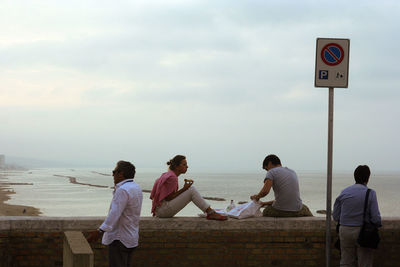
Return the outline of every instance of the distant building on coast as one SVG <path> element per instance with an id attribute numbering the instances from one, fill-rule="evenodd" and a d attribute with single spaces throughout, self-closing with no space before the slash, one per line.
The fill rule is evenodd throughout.
<path id="1" fill-rule="evenodd" d="M 27 170 L 27 169 L 21 166 L 14 163 L 8 164 L 6 164 L 5 157 L 5 155 L 4 154 L 0 154 L 0 170 Z"/>
<path id="2" fill-rule="evenodd" d="M 4 169 L 6 167 L 5 162 L 5 155 L 0 154 L 0 169 Z"/>

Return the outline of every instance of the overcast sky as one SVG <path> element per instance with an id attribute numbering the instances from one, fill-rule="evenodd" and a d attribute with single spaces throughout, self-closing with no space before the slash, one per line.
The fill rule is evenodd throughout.
<path id="1" fill-rule="evenodd" d="M 314 88 L 316 37 L 350 38 L 349 88 L 335 90 L 334 133 L 334 171 L 352 170 L 359 164 L 368 164 L 374 170 L 399 170 L 400 100 L 400 70 L 399 66 L 400 28 L 400 4 L 399 0 L 361 1 L 231 1 L 168 1 L 164 0 L 126 1 L 2 1 L 0 6 L 0 154 L 90 166 L 113 166 L 118 159 L 130 160 L 139 168 L 164 168 L 166 161 L 177 154 L 187 155 L 191 171 L 260 171 L 263 158 L 270 153 L 278 154 L 284 165 L 297 170 L 327 170 L 328 88 Z"/>

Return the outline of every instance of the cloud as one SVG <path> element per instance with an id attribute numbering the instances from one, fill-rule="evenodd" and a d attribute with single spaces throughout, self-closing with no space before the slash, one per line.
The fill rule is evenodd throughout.
<path id="1" fill-rule="evenodd" d="M 313 168 L 324 169 L 326 149 L 327 89 L 313 87 L 316 37 L 342 37 L 351 39 L 349 89 L 335 89 L 335 145 L 338 168 L 352 168 L 351 159 L 365 158 L 368 145 L 376 154 L 388 154 L 389 160 L 376 162 L 378 168 L 395 168 L 393 149 L 399 129 L 394 121 L 399 114 L 398 72 L 396 51 L 399 44 L 397 15 L 400 5 L 397 1 L 358 1 L 350 3 L 346 1 L 254 1 L 245 2 L 235 1 L 119 1 L 111 3 L 101 1 L 37 2 L 17 4 L 13 1 L 2 1 L 0 31 L 0 120 L 5 123 L 0 137 L 0 145 L 6 153 L 23 156 L 40 154 L 44 157 L 102 162 L 132 154 L 138 155 L 144 166 L 163 161 L 177 151 L 188 154 L 198 166 L 206 168 L 217 161 L 221 168 L 230 169 L 231 164 L 239 168 L 259 168 L 259 158 L 269 151 L 280 154 L 296 167 L 309 169 L 310 161 Z"/>

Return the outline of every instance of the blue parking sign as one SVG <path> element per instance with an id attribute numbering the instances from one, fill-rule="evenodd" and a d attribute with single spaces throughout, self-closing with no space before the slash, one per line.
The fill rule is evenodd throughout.
<path id="1" fill-rule="evenodd" d="M 319 79 L 326 80 L 328 79 L 328 70 L 319 70 Z"/>

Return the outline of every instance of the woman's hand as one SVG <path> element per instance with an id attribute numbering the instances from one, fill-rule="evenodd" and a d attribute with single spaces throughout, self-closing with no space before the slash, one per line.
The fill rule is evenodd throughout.
<path id="1" fill-rule="evenodd" d="M 190 187 L 194 182 L 193 180 L 189 179 L 184 179 L 184 183 L 185 182 L 183 187 L 177 191 L 172 193 L 163 199 L 170 201 L 177 197 L 178 196 L 182 193 L 189 189 Z"/>
<path id="2" fill-rule="evenodd" d="M 184 183 L 183 189 L 186 190 L 190 188 L 190 186 L 195 182 L 191 179 L 184 179 L 185 185 Z"/>

